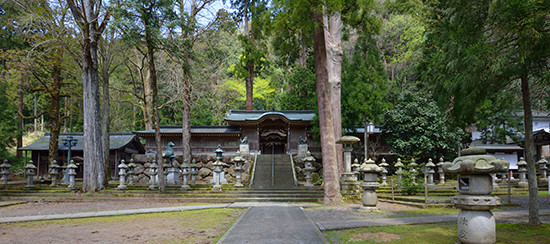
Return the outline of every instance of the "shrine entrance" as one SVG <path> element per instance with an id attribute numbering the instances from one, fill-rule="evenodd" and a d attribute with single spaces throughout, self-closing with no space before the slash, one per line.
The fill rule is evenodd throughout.
<path id="1" fill-rule="evenodd" d="M 266 121 L 260 125 L 259 136 L 260 140 L 260 149 L 263 154 L 285 154 L 287 150 L 288 136 L 288 130 L 285 128 L 289 125 L 280 119 Z"/>

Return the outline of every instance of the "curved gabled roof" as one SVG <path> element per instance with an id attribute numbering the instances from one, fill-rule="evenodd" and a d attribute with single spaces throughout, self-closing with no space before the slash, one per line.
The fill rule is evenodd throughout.
<path id="1" fill-rule="evenodd" d="M 230 110 L 225 119 L 226 121 L 231 122 L 257 121 L 265 116 L 274 115 L 282 116 L 290 121 L 313 121 L 315 114 L 312 110 L 268 110 L 270 111 L 262 110 Z"/>
<path id="2" fill-rule="evenodd" d="M 109 141 L 110 141 L 110 150 L 114 150 L 123 148 L 129 144 L 133 141 L 136 141 L 136 144 L 139 148 L 139 150 L 145 152 L 145 150 L 135 135 L 128 133 L 111 133 Z M 70 150 L 77 151 L 83 151 L 83 133 L 61 133 L 59 136 L 58 146 L 58 150 L 68 150 L 68 147 L 63 144 L 63 139 L 67 139 L 68 136 L 72 136 L 76 140 L 76 144 Z M 49 145 L 50 135 L 46 134 L 31 144 L 17 149 L 19 150 L 38 151 L 45 150 L 49 150 Z"/>

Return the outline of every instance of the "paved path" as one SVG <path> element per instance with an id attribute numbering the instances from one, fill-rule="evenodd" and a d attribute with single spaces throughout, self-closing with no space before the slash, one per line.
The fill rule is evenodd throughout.
<path id="1" fill-rule="evenodd" d="M 276 206 L 272 207 L 249 207 L 226 234 L 222 237 L 218 243 L 230 244 L 235 243 L 328 243 L 317 228 L 305 214 L 302 208 L 298 207 L 281 207 Z"/>

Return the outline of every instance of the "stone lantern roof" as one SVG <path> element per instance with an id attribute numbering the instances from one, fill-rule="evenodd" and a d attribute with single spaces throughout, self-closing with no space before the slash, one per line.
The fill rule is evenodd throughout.
<path id="1" fill-rule="evenodd" d="M 470 148 L 465 149 L 460 152 L 462 156 L 457 158 L 452 162 L 447 162 L 443 164 L 443 168 L 445 173 L 472 174 L 482 174 L 502 172 L 506 172 L 509 166 L 509 162 L 503 159 L 501 160 L 497 159 L 493 156 L 485 154 L 486 150 L 482 148 L 478 148 L 471 144 Z"/>

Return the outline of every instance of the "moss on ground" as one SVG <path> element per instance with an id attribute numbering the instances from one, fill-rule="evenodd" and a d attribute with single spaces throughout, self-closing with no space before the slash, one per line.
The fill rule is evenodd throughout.
<path id="1" fill-rule="evenodd" d="M 402 243 L 406 244 L 413 243 L 454 243 L 458 242 L 456 224 L 421 224 L 419 225 L 401 225 L 361 228 L 345 230 L 324 232 L 327 238 L 331 243 Z M 550 224 L 546 224 L 541 227 L 530 227 L 525 224 L 503 224 L 496 224 L 497 232 L 497 243 L 550 243 Z"/>

